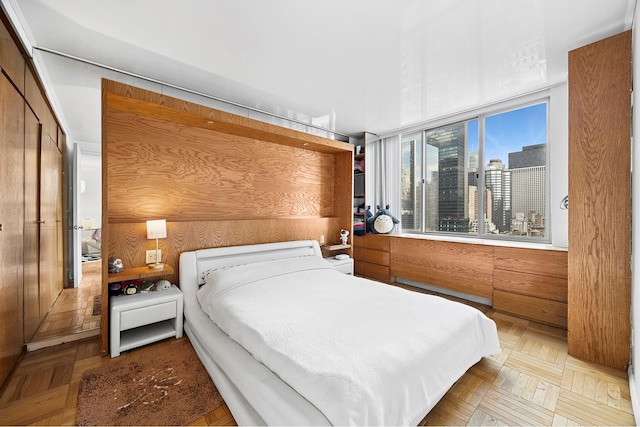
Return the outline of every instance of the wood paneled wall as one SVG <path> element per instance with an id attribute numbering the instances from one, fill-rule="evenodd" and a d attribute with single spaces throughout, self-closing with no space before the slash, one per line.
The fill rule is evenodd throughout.
<path id="1" fill-rule="evenodd" d="M 569 52 L 569 278 L 568 346 L 570 355 L 617 368 L 626 368 L 630 360 L 631 256 L 631 30 Z"/>
<path id="2" fill-rule="evenodd" d="M 354 239 L 356 246 L 354 253 L 357 274 L 383 281 L 403 278 L 471 295 L 492 299 L 495 310 L 563 328 L 567 328 L 567 252 L 562 250 L 530 249 L 442 241 L 400 236 L 367 235 Z M 389 265 L 386 275 L 384 273 L 385 263 Z M 375 275 L 382 271 L 382 278 Z"/>
<path id="3" fill-rule="evenodd" d="M 66 227 L 66 220 L 62 210 L 62 180 L 64 173 L 62 160 L 64 151 L 62 133 L 39 84 L 29 60 L 25 60 L 8 28 L 6 18 L 0 13 L 0 69 L 0 115 L 2 122 L 0 129 L 0 186 L 3 190 L 0 211 L 0 385 L 4 382 L 44 317 L 62 289 L 64 256 L 62 252 L 63 231 Z M 41 251 L 41 242 L 46 242 L 48 250 Z M 46 152 L 44 161 L 40 153 L 43 147 Z"/>
<path id="4" fill-rule="evenodd" d="M 391 239 L 391 275 L 434 285 L 453 290 L 486 298 L 493 298 L 493 246 L 440 241 L 406 237 L 407 238 L 396 237 Z"/>
<path id="5" fill-rule="evenodd" d="M 495 246 L 494 251 L 493 265 L 494 269 L 493 278 L 493 306 L 495 310 L 553 325 L 567 328 L 567 252 L 561 251 L 526 249 Z"/>
<path id="6" fill-rule="evenodd" d="M 353 252 L 355 265 L 354 271 L 356 275 L 367 277 L 387 283 L 393 282 L 390 272 L 390 243 L 391 237 L 388 235 L 369 233 L 361 236 L 353 236 L 352 240 L 354 248 Z"/>
<path id="7" fill-rule="evenodd" d="M 103 258 L 120 257 L 127 268 L 145 265 L 145 250 L 155 248 L 155 241 L 146 240 L 146 219 L 167 219 L 167 238 L 159 241 L 163 260 L 177 269 L 172 281 L 177 282 L 180 252 L 203 248 L 304 239 L 318 239 L 325 234 L 328 243 L 339 243 L 340 228 L 352 229 L 353 146 L 348 144 L 272 125 L 104 79 L 103 89 L 103 238 L 108 242 L 103 247 Z M 103 305 L 103 352 L 107 350 L 108 306 Z M 102 273 L 106 282 L 107 262 Z M 102 291 L 106 302 L 107 286 Z"/>

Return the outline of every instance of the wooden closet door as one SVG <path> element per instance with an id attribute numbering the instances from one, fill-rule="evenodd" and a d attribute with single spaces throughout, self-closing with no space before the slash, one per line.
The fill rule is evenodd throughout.
<path id="1" fill-rule="evenodd" d="M 630 361 L 631 253 L 631 30 L 570 52 L 569 58 L 569 201 L 568 298 L 568 352 L 573 356 L 620 369 L 625 369 Z"/>
<path id="2" fill-rule="evenodd" d="M 57 222 L 58 216 L 56 212 L 58 204 L 59 182 L 59 159 L 60 153 L 55 142 L 47 135 L 42 136 L 40 178 L 40 309 L 41 315 L 46 314 L 55 301 L 60 291 L 58 287 L 59 282 L 57 264 L 58 256 L 57 252 L 58 242 Z"/>
<path id="3" fill-rule="evenodd" d="M 4 75 L 0 75 L 0 186 L 2 194 L 0 198 L 0 385 L 4 382 L 22 353 L 23 345 L 23 272 L 24 174 L 24 100 Z"/>
<path id="4" fill-rule="evenodd" d="M 46 312 L 40 313 L 39 290 L 39 255 L 40 235 L 39 231 L 40 209 L 39 203 L 40 173 L 40 151 L 41 131 L 42 127 L 37 118 L 29 107 L 25 105 L 25 192 L 24 257 L 24 323 L 25 343 L 30 342 L 34 335 Z"/>

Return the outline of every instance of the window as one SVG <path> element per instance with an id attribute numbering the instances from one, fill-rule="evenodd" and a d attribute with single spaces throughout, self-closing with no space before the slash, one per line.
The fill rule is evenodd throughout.
<path id="1" fill-rule="evenodd" d="M 486 237 L 498 236 L 517 240 L 548 239 L 545 227 L 547 214 L 546 168 L 547 114 L 547 101 L 505 112 L 483 115 L 477 118 L 405 135 L 401 138 L 401 210 L 402 228 L 404 232 L 430 233 L 446 233 Z"/>

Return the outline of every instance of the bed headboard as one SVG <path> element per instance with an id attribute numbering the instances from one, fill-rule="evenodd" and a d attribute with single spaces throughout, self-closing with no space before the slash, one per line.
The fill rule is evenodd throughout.
<path id="1" fill-rule="evenodd" d="M 317 241 L 313 240 L 294 241 L 249 245 L 226 247 L 204 249 L 188 252 L 183 252 L 180 257 L 180 287 L 184 287 L 203 284 L 203 273 L 211 269 L 272 260 L 312 256 L 322 256 L 321 250 Z"/>

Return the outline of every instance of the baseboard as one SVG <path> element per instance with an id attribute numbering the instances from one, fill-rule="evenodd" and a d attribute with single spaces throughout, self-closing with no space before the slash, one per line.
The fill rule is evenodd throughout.
<path id="1" fill-rule="evenodd" d="M 32 351 L 69 342 L 76 341 L 100 335 L 100 328 L 95 328 L 89 330 L 67 335 L 36 341 L 27 344 L 27 351 Z"/>

